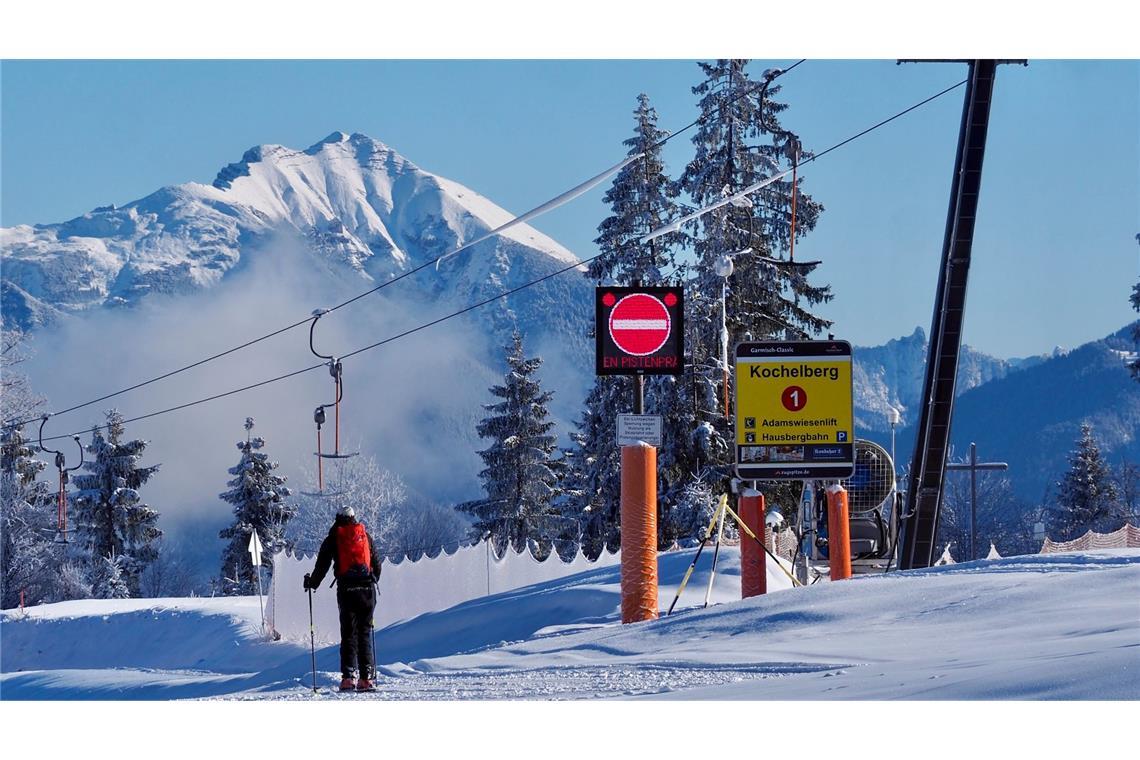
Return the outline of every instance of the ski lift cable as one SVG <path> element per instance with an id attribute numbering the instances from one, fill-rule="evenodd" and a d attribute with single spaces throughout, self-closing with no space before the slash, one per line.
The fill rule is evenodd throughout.
<path id="1" fill-rule="evenodd" d="M 572 263 L 536 279 L 515 287 L 436 319 L 343 355 L 342 360 L 395 341 L 459 316 L 580 267 L 606 255 L 606 253 L 600 253 L 594 256 Z M 328 366 L 326 362 L 314 365 L 249 385 L 220 393 L 201 399 L 125 420 L 124 423 L 135 422 L 191 407 L 260 387 Z M 965 79 L 932 96 L 834 145 L 804 161 L 800 165 L 829 153 L 964 85 Z M 84 431 L 46 438 L 45 441 L 74 437 Z M 312 320 L 311 316 L 304 321 Z"/>
<path id="2" fill-rule="evenodd" d="M 637 154 L 626 158 L 602 172 L 548 201 L 510 220 L 480 237 L 426 262 L 328 309 L 324 313 L 334 312 L 430 267 L 437 266 L 443 260 L 488 239 L 501 234 L 510 228 L 536 218 L 577 198 L 643 155 Z M 307 323 L 313 318 L 309 316 L 271 332 L 189 364 L 127 387 L 85 402 L 51 413 L 58 416 L 84 408 L 160 381 L 245 349 Z M 801 59 L 785 69 L 774 69 L 763 83 L 743 92 L 728 104 L 748 95 L 805 62 Z M 703 114 L 696 119 L 675 132 L 671 132 L 647 150 L 655 150 L 708 118 L 709 114 Z M 21 427 L 40 418 L 36 416 L 4 423 L 5 427 Z"/>
<path id="3" fill-rule="evenodd" d="M 724 198 L 683 217 L 660 227 L 647 234 L 640 239 L 640 243 L 646 243 L 658 237 L 674 232 L 679 231 L 680 227 L 712 211 L 729 204 L 737 203 L 752 193 L 756 192 L 784 177 L 793 170 L 789 169 L 779 174 L 761 180 L 730 196 Z"/>
<path id="4" fill-rule="evenodd" d="M 639 242 L 645 243 L 663 235 L 678 231 L 680 227 L 710 212 L 730 203 L 737 203 L 750 195 L 793 172 L 793 168 L 785 171 L 755 183 L 731 196 L 699 209 L 679 219 L 662 226 L 642 237 Z M 816 154 L 812 155 L 797 163 L 797 167 L 801 167 L 818 159 L 936 99 L 965 84 L 967 80 L 963 80 L 862 131 Z"/>

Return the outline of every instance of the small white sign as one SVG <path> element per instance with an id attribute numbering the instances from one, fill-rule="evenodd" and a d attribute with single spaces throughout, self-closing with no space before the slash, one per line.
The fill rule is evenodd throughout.
<path id="1" fill-rule="evenodd" d="M 658 448 L 662 447 L 662 417 L 658 415 L 648 415 L 618 414 L 617 419 L 617 432 L 618 446 L 624 446 L 637 445 L 640 441 Z"/>
<path id="2" fill-rule="evenodd" d="M 261 565 L 261 557 L 263 549 L 257 533 L 254 530 L 251 535 L 250 542 L 248 546 L 248 550 L 251 555 L 252 564 L 256 567 Z"/>

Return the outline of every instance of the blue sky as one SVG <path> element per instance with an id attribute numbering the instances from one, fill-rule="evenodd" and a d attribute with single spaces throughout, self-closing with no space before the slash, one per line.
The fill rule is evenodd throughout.
<path id="1" fill-rule="evenodd" d="M 188 61 L 4 61 L 0 68 L 0 219 L 4 225 L 61 221 L 107 203 L 125 204 L 169 183 L 210 182 L 218 170 L 255 144 L 275 142 L 302 149 L 335 130 L 365 133 L 382 140 L 424 168 L 462 182 L 514 212 L 523 212 L 622 158 L 637 93 L 649 93 L 666 129 L 680 128 L 698 113 L 690 90 L 701 74 L 693 61 Z M 1136 317 L 1126 302 L 1140 262 L 1140 67 L 1136 61 L 1033 61 L 1029 67 L 1007 66 L 998 70 L 966 318 L 966 342 L 998 356 L 1024 356 L 1101 337 Z M 818 226 L 796 253 L 825 260 L 817 277 L 832 284 L 838 297 L 823 312 L 836 321 L 835 334 L 859 344 L 878 343 L 929 325 L 962 100 L 960 89 L 805 168 L 804 188 L 827 207 Z M 892 60 L 809 60 L 783 78 L 784 124 L 800 134 L 807 148 L 819 151 L 965 77 L 965 66 L 949 64 L 896 65 Z M 605 214 L 600 188 L 534 224 L 582 256 L 593 255 L 595 228 Z M 670 143 L 665 158 L 677 174 L 691 153 L 687 135 Z M 793 59 L 752 62 L 753 77 Z"/>

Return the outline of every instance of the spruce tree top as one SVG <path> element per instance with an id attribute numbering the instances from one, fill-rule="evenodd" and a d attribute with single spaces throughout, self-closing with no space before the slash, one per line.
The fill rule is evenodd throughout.
<path id="1" fill-rule="evenodd" d="M 669 134 L 657 127 L 658 116 L 647 95 L 640 94 L 634 114 L 636 124 L 633 136 L 622 143 L 629 148 L 627 156 L 644 155 L 620 171 L 603 198 L 613 213 L 598 226 L 599 237 L 594 240 L 603 255 L 589 263 L 587 276 L 598 282 L 605 280 L 620 284 L 630 284 L 637 281 L 644 285 L 655 285 L 664 282 L 663 270 L 676 264 L 673 250 L 683 239 L 682 233 L 670 233 L 647 243 L 641 243 L 640 238 L 676 217 L 675 189 L 665 173 L 659 142 Z"/>
<path id="2" fill-rule="evenodd" d="M 1117 499 L 1116 488 L 1111 476 L 1111 469 L 1103 457 L 1093 436 L 1091 423 L 1083 422 L 1076 447 L 1069 456 L 1070 468 L 1061 481 L 1057 483 L 1059 501 L 1064 505 L 1073 508 L 1090 509 L 1113 502 Z"/>
<path id="3" fill-rule="evenodd" d="M 693 223 L 691 245 L 697 257 L 696 294 L 719 293 L 723 280 L 713 271 L 716 260 L 732 254 L 735 270 L 728 281 L 728 323 L 735 340 L 747 331 L 756 339 L 784 337 L 789 328 L 796 338 L 811 337 L 832 325 L 808 309 L 832 298 L 830 287 L 811 286 L 806 279 L 812 268 L 793 269 L 766 262 L 790 248 L 793 186 L 790 176 L 748 196 L 751 206 L 724 205 Z M 748 59 L 723 59 L 699 64 L 706 78 L 692 90 L 700 97 L 701 123 L 692 140 L 696 150 L 677 184 L 701 208 L 789 168 L 795 155 L 800 163 L 812 153 L 801 151 L 798 137 L 781 125 L 777 116 L 788 107 L 773 100 L 780 87 L 752 80 L 746 70 Z M 823 207 L 802 190 L 801 176 L 795 190 L 797 239 L 813 229 Z M 714 310 L 711 296 L 705 310 L 692 298 L 697 319 L 707 318 Z"/>

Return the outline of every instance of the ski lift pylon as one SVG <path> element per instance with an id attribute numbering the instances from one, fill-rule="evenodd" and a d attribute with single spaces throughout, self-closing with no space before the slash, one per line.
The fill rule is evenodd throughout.
<path id="1" fill-rule="evenodd" d="M 327 359 L 330 375 L 334 378 L 335 398 L 333 402 L 320 405 L 314 410 L 314 420 L 317 430 L 317 449 L 316 454 L 318 466 L 318 493 L 310 495 L 329 496 L 324 492 L 323 479 L 323 460 L 328 459 L 342 460 L 357 456 L 359 452 L 340 452 L 340 413 L 344 390 L 343 379 L 343 369 L 341 361 L 333 355 L 325 355 L 318 352 L 315 347 L 314 340 L 315 327 L 320 317 L 328 312 L 324 308 L 312 311 L 313 319 L 310 327 L 309 342 L 311 352 L 319 358 Z M 322 428 L 326 421 L 325 409 L 334 407 L 334 452 L 325 454 L 322 447 Z"/>
<path id="2" fill-rule="evenodd" d="M 78 435 L 72 435 L 73 439 L 80 450 L 80 460 L 78 464 L 70 468 L 66 467 L 66 458 L 63 452 L 46 448 L 43 441 L 43 429 L 51 414 L 44 414 L 41 419 L 38 436 L 39 440 L 39 447 L 42 452 L 55 454 L 54 462 L 59 474 L 59 484 L 57 504 L 57 531 L 54 542 L 64 544 L 69 543 L 67 536 L 69 532 L 67 521 L 67 507 L 66 486 L 69 481 L 69 473 L 78 469 L 84 464 L 84 450 Z"/>

